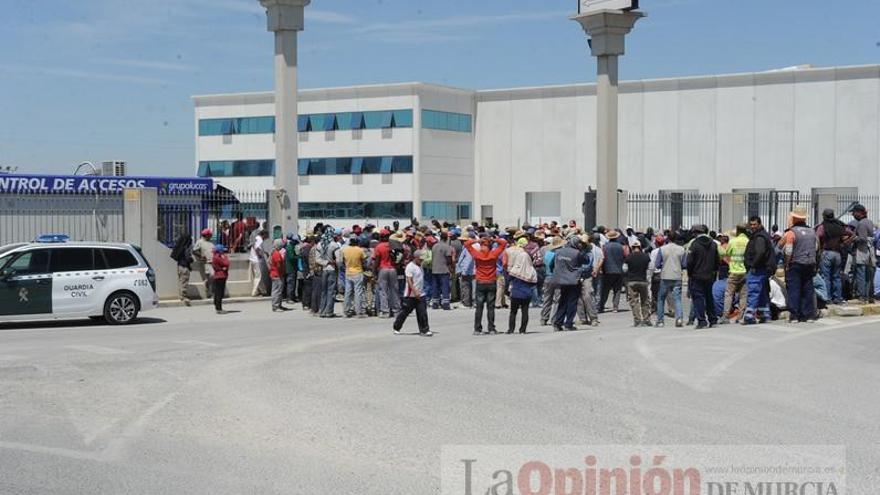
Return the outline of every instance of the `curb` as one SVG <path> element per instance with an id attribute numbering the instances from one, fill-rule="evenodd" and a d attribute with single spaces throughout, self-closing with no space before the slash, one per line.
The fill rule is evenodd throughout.
<path id="1" fill-rule="evenodd" d="M 232 298 L 223 298 L 223 304 L 239 304 L 244 303 L 266 301 L 270 300 L 270 297 L 236 297 Z M 158 308 L 166 308 L 185 307 L 182 301 L 178 300 L 165 300 L 159 302 Z M 207 299 L 190 300 L 190 306 L 213 306 L 213 300 Z"/>

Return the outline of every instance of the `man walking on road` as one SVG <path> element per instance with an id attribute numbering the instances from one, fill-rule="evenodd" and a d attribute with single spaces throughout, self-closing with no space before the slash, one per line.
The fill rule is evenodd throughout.
<path id="1" fill-rule="evenodd" d="M 403 305 L 402 309 L 397 315 L 393 327 L 395 335 L 400 335 L 400 331 L 408 316 L 415 310 L 416 314 L 420 335 L 429 337 L 433 335 L 429 327 L 427 309 L 427 304 L 424 295 L 424 273 L 421 267 L 424 255 L 424 251 L 419 250 L 414 253 L 413 259 L 407 265 L 405 271 L 405 277 L 406 283 L 404 291 Z"/>

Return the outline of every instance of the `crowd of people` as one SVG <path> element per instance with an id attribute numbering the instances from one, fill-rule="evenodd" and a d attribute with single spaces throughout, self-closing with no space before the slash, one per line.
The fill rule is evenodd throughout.
<path id="1" fill-rule="evenodd" d="M 673 318 L 675 326 L 695 325 L 700 329 L 728 323 L 751 325 L 778 319 L 785 310 L 791 323 L 817 320 L 820 308 L 830 304 L 844 304 L 849 297 L 873 303 L 877 255 L 880 251 L 880 237 L 862 205 L 852 207 L 853 222 L 844 225 L 832 210 L 824 210 L 821 223 L 811 228 L 803 211 L 791 212 L 786 230 L 768 232 L 757 215 L 731 232 L 715 233 L 703 225 L 664 231 L 595 228 L 587 233 L 574 222 L 503 228 L 474 224 L 459 226 L 434 220 L 424 225 L 413 219 L 410 225 L 333 227 L 319 223 L 307 232 L 271 239 L 264 225 L 247 240 L 253 296 L 271 296 L 272 311 L 288 311 L 296 303 L 313 316 L 323 318 L 393 318 L 392 329 L 399 334 L 408 316 L 415 312 L 420 334 L 431 336 L 428 309 L 451 311 L 453 303 L 474 310 L 474 335 L 497 334 L 495 309 L 510 308 L 506 333 L 527 333 L 530 309 L 536 309 L 542 326 L 552 326 L 555 331 L 576 330 L 576 325 L 599 326 L 601 313 L 621 311 L 621 294 L 626 295 L 634 326 L 664 327 L 667 316 Z M 224 244 L 213 244 L 214 233 L 206 228 L 194 244 L 188 235 L 182 235 L 171 254 L 178 264 L 180 299 L 189 305 L 187 288 L 192 271 L 201 276 L 218 313 L 224 313 L 222 305 L 230 265 Z M 685 318 L 683 297 L 690 298 L 689 312 Z M 337 303 L 342 302 L 342 315 L 337 314 Z"/>

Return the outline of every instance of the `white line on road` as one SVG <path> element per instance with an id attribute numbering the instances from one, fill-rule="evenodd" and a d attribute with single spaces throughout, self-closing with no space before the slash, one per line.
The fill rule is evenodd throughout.
<path id="1" fill-rule="evenodd" d="M 23 359 L 24 357 L 25 356 L 9 355 L 0 355 L 0 361 L 9 361 Z"/>
<path id="2" fill-rule="evenodd" d="M 127 354 L 131 354 L 134 352 L 125 350 L 107 347 L 91 345 L 69 345 L 71 346 L 66 346 L 66 348 L 75 350 L 85 352 L 102 355 L 112 355 Z"/>
<path id="3" fill-rule="evenodd" d="M 173 341 L 172 344 L 195 345 L 209 347 L 221 347 L 221 345 L 219 344 L 209 342 L 193 340 L 184 340 L 180 341 Z"/>

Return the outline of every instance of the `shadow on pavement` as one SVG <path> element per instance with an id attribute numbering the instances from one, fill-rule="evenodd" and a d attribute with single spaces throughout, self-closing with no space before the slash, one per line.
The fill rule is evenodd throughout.
<path id="1" fill-rule="evenodd" d="M 147 325 L 164 323 L 167 321 L 161 318 L 145 317 L 140 317 L 133 323 L 126 325 L 108 325 L 104 320 L 80 319 L 12 322 L 0 323 L 0 331 L 9 330 L 36 329 L 71 328 L 92 327 L 110 327 L 122 330 L 122 329 Z"/>

